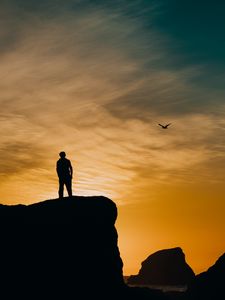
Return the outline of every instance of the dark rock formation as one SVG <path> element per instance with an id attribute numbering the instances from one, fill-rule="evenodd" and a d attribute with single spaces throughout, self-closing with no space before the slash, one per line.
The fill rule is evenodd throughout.
<path id="1" fill-rule="evenodd" d="M 16 205 L 10 206 L 0 205 L 0 299 L 47 300 L 53 300 L 57 299 L 66 300 L 74 299 L 83 300 L 95 299 L 102 300 L 118 300 L 122 299 L 137 300 L 173 300 L 160 291 L 154 290 L 148 288 L 130 287 L 124 283 L 122 270 L 123 266 L 117 243 L 117 232 L 115 228 L 115 223 L 117 216 L 117 207 L 110 199 L 103 197 L 73 197 L 69 198 L 49 200 L 29 205 Z"/>
<path id="2" fill-rule="evenodd" d="M 139 275 L 133 275 L 128 278 L 127 283 L 131 285 L 185 285 L 192 280 L 195 276 L 194 272 L 186 262 L 185 260 L 185 256 L 181 248 L 177 248 L 167 249 L 161 250 L 156 252 L 149 256 L 146 260 L 142 262 L 142 266 L 138 274 Z"/>
<path id="3" fill-rule="evenodd" d="M 221 299 L 225 299 L 225 288 L 224 290 L 225 282 L 225 252 L 216 262 L 213 266 L 212 266 L 205 272 L 198 274 L 194 280 L 189 284 L 187 292 L 188 298 L 193 299 L 210 299 L 214 300 Z"/>
<path id="4" fill-rule="evenodd" d="M 50 200 L 26 206 L 22 205 L 8 206 L 0 205 L 0 225 L 1 231 L 0 238 L 1 242 L 0 249 L 0 269 L 1 281 L 0 295 L 1 299 L 87 299 L 92 295 L 99 297 L 116 296 L 125 286 L 123 279 L 122 269 L 123 265 L 117 244 L 117 232 L 114 225 L 117 217 L 117 207 L 111 200 L 104 197 L 72 197 L 61 199 Z M 79 298 L 75 298 L 80 292 L 82 296 Z"/>

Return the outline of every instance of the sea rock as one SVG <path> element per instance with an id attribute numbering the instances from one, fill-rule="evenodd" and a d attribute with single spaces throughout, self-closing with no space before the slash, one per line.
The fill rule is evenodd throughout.
<path id="1" fill-rule="evenodd" d="M 187 294 L 189 299 L 214 299 L 212 300 L 221 299 L 225 299 L 225 288 L 224 290 L 225 282 L 225 252 L 223 255 L 219 257 L 219 258 L 214 265 L 209 268 L 208 270 L 197 275 L 195 279 L 190 283 L 187 290 Z"/>
<path id="2" fill-rule="evenodd" d="M 150 255 L 147 259 L 142 262 L 140 272 L 136 275 L 131 275 L 127 280 L 128 285 L 186 285 L 196 276 L 190 266 L 186 263 L 184 254 L 181 248 L 177 247 L 176 248 L 166 249 L 158 251 Z"/>

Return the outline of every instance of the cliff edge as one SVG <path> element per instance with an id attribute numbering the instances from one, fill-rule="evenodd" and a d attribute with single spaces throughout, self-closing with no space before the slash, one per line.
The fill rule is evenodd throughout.
<path id="1" fill-rule="evenodd" d="M 49 200 L 29 205 L 0 205 L 1 247 L 0 253 L 1 265 L 0 271 L 1 277 L 1 289 L 0 294 L 6 295 L 8 299 L 21 299 L 25 298 L 34 299 L 65 299 L 74 298 L 78 294 L 82 295 L 81 300 L 92 295 L 116 296 L 124 285 L 122 270 L 123 265 L 117 244 L 117 232 L 115 226 L 117 215 L 117 208 L 114 202 L 105 197 L 81 197 L 75 196 L 70 198 L 57 199 Z"/>
<path id="2" fill-rule="evenodd" d="M 225 280 L 225 252 L 224 254 L 220 256 L 213 266 L 211 266 L 208 270 L 197 275 L 195 279 L 190 283 L 188 287 L 187 294 L 189 298 L 194 300 L 209 299 L 225 299 L 225 292 L 224 288 Z"/>

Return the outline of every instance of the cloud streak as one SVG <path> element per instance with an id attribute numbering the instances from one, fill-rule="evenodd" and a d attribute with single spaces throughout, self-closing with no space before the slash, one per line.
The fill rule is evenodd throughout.
<path id="1" fill-rule="evenodd" d="M 190 182 L 195 167 L 209 176 L 210 171 L 202 167 L 213 158 L 223 159 L 224 130 L 223 113 L 218 114 L 211 105 L 212 99 L 219 103 L 221 96 L 213 90 L 209 92 L 195 86 L 189 81 L 201 71 L 195 66 L 176 71 L 162 66 L 162 61 L 170 60 L 170 54 L 165 47 L 164 37 L 150 29 L 146 33 L 139 19 L 132 19 L 121 11 L 110 11 L 104 7 L 83 9 L 80 7 L 79 14 L 74 11 L 48 18 L 26 11 L 24 21 L 17 19 L 10 21 L 11 27 L 16 31 L 0 29 L 6 40 L 0 54 L 1 68 L 0 72 L 1 136 L 0 155 L 5 158 L 1 162 L 1 177 L 15 183 L 23 178 L 23 190 L 24 201 L 28 201 L 29 191 L 34 179 L 43 192 L 36 197 L 48 194 L 54 195 L 56 177 L 55 173 L 55 163 L 59 151 L 66 150 L 74 163 L 77 176 L 75 186 L 77 194 L 104 194 L 124 203 L 124 199 L 142 186 L 149 187 L 179 180 Z M 171 129 L 163 133 L 156 124 L 166 121 L 173 122 Z M 20 202 L 21 196 L 15 197 Z M 10 20 L 5 18 L 5 24 Z"/>

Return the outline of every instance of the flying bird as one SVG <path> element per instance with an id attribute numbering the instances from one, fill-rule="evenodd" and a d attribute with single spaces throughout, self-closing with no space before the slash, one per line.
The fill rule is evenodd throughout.
<path id="1" fill-rule="evenodd" d="M 171 123 L 165 125 L 159 124 L 157 125 L 161 126 L 163 129 L 167 129 L 170 124 L 171 126 Z"/>

